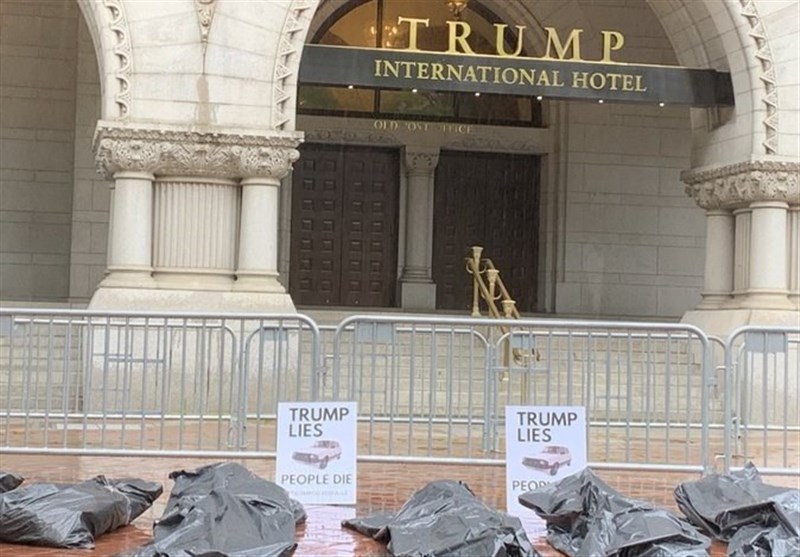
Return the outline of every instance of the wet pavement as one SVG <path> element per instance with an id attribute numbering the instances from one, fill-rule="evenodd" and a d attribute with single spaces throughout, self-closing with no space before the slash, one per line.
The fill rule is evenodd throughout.
<path id="1" fill-rule="evenodd" d="M 505 470 L 501 466 L 359 463 L 357 504 L 353 506 L 306 505 L 308 521 L 297 529 L 296 538 L 298 546 L 294 557 L 315 557 L 338 556 L 375 557 L 387 555 L 383 545 L 341 527 L 344 519 L 398 509 L 416 489 L 435 479 L 464 480 L 477 496 L 492 507 L 501 509 L 505 507 Z M 0 557 L 52 557 L 70 555 L 91 557 L 110 556 L 133 549 L 150 541 L 153 521 L 162 514 L 173 484 L 168 478 L 170 471 L 182 469 L 190 470 L 219 460 L 132 457 L 128 458 L 0 455 L 0 469 L 17 473 L 25 477 L 25 483 L 44 482 L 76 482 L 101 474 L 111 478 L 133 476 L 163 483 L 165 491 L 155 504 L 131 525 L 99 538 L 94 550 L 67 550 L 0 544 Z M 599 475 L 613 487 L 627 496 L 644 500 L 673 511 L 677 511 L 672 492 L 679 482 L 698 478 L 694 475 L 644 472 L 601 472 Z M 545 524 L 531 512 L 520 517 L 534 546 L 546 557 L 562 555 L 549 546 L 544 536 Z M 247 460 L 237 461 L 269 481 L 274 479 L 274 460 Z M 716 543 L 712 550 L 712 557 L 725 556 L 725 545 Z M 783 485 L 795 486 L 797 480 L 786 480 Z"/>

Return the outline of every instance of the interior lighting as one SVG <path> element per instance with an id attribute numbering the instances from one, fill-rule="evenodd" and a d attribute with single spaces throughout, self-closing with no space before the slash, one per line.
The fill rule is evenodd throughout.
<path id="1" fill-rule="evenodd" d="M 414 88 L 410 91 L 415 94 L 418 92 L 418 89 L 416 88 Z"/>
<path id="2" fill-rule="evenodd" d="M 603 104 L 604 102 L 604 100 L 603 99 L 599 99 L 598 102 L 599 104 Z"/>
<path id="3" fill-rule="evenodd" d="M 664 107 L 665 105 L 665 103 L 663 102 L 659 102 L 659 107 Z"/>
<path id="4" fill-rule="evenodd" d="M 540 95 L 539 94 L 536 98 L 537 101 L 542 101 L 543 99 L 544 98 Z"/>
<path id="5" fill-rule="evenodd" d="M 474 95 L 475 97 L 479 97 L 480 96 L 480 92 L 475 92 Z"/>
<path id="6" fill-rule="evenodd" d="M 353 85 L 348 85 L 347 88 L 351 90 L 355 88 L 354 87 Z"/>

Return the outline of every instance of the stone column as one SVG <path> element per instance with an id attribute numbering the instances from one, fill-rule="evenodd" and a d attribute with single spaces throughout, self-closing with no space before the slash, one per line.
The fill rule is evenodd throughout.
<path id="1" fill-rule="evenodd" d="M 251 131 L 223 129 L 201 132 L 166 126 L 151 128 L 144 125 L 100 121 L 96 130 L 94 146 L 99 170 L 105 177 L 115 179 L 112 231 L 109 253 L 109 275 L 95 294 L 89 307 L 108 309 L 157 309 L 161 310 L 294 312 L 292 301 L 278 281 L 277 267 L 279 179 L 287 174 L 299 154 L 296 148 L 300 140 L 300 133 L 271 130 L 269 135 L 255 135 Z M 107 286 L 119 287 L 113 293 Z"/>
<path id="2" fill-rule="evenodd" d="M 746 296 L 749 289 L 750 279 L 750 237 L 751 209 L 748 207 L 733 211 L 735 222 L 735 243 L 734 266 L 734 288 L 733 292 L 735 303 L 734 307 L 739 307 L 742 301 Z"/>
<path id="3" fill-rule="evenodd" d="M 684 320 L 702 327 L 708 333 L 725 335 L 737 326 L 748 324 L 797 325 L 796 307 L 790 298 L 791 262 L 796 260 L 798 245 L 786 234 L 791 231 L 790 210 L 800 202 L 800 163 L 775 160 L 753 160 L 738 164 L 683 172 L 681 178 L 686 184 L 686 192 L 709 212 L 708 236 L 705 281 L 706 292 L 715 296 L 728 286 L 729 279 L 720 274 L 719 267 L 729 268 L 729 249 L 724 247 L 724 254 L 713 253 L 725 246 L 733 245 L 733 286 L 734 302 L 715 307 L 704 299 L 697 309 L 684 315 Z M 735 215 L 733 235 L 728 215 L 723 216 L 723 211 Z"/>
<path id="4" fill-rule="evenodd" d="M 406 189 L 405 258 L 401 280 L 401 304 L 404 309 L 427 310 L 435 309 L 436 299 L 436 287 L 431 278 L 433 213 L 431 203 L 435 169 L 438 163 L 439 149 L 414 149 L 406 148 L 405 156 L 406 168 Z"/>
<path id="5" fill-rule="evenodd" d="M 147 172 L 135 171 L 120 171 L 113 174 L 114 184 L 113 207 L 111 211 L 114 220 L 110 230 L 109 254 L 107 270 L 108 275 L 103 282 L 104 287 L 152 287 L 153 283 L 151 276 L 152 270 L 151 250 L 152 242 L 152 187 L 153 175 Z"/>
<path id="6" fill-rule="evenodd" d="M 734 218 L 731 212 L 726 210 L 716 209 L 706 211 L 706 239 L 703 299 L 697 308 L 706 309 L 728 307 L 732 299 L 734 260 Z"/>
<path id="7" fill-rule="evenodd" d="M 162 288 L 209 289 L 230 289 L 233 283 L 236 254 L 236 240 L 238 224 L 239 184 L 236 180 L 202 177 L 178 177 L 170 176 L 157 178 L 155 186 L 154 253 L 154 277 Z"/>
<path id="8" fill-rule="evenodd" d="M 786 241 L 788 204 L 780 201 L 759 201 L 750 204 L 751 212 L 749 286 L 747 296 L 743 302 L 745 308 L 787 309 L 791 307 L 788 300 L 787 249 Z"/>
<path id="9" fill-rule="evenodd" d="M 789 297 L 795 309 L 800 311 L 800 204 L 789 208 L 787 231 L 787 257 L 789 268 L 788 275 L 789 293 Z"/>
<path id="10" fill-rule="evenodd" d="M 241 185 L 242 189 L 240 234 L 236 290 L 257 290 L 275 292 L 284 292 L 284 288 L 278 281 L 278 217 L 280 178 L 249 178 L 242 181 Z"/>

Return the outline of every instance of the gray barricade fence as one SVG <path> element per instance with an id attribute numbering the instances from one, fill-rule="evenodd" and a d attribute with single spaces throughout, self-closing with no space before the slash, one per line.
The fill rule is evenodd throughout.
<path id="1" fill-rule="evenodd" d="M 224 457 L 275 456 L 277 403 L 284 401 L 356 401 L 359 406 L 359 459 L 503 465 L 506 405 L 585 406 L 590 463 L 596 467 L 708 472 L 722 464 L 725 472 L 746 457 L 768 473 L 798 472 L 798 330 L 742 328 L 724 342 L 686 324 L 538 319 L 512 320 L 429 316 L 367 315 L 347 317 L 336 326 L 321 327 L 304 315 L 175 314 L 57 310 L 0 309 L 0 452 L 33 453 Z"/>
<path id="2" fill-rule="evenodd" d="M 314 322 L 303 315 L 207 314 L 178 314 L 0 309 L 0 450 L 7 452 L 76 454 L 222 456 L 274 455 L 277 402 L 318 399 L 319 330 Z"/>
<path id="3" fill-rule="evenodd" d="M 724 450 L 726 471 L 752 461 L 762 474 L 800 476 L 800 377 L 800 328 L 787 328 L 746 326 L 737 329 L 730 334 L 726 342 L 725 355 L 726 380 L 725 385 L 725 415 L 726 433 Z"/>
<path id="4" fill-rule="evenodd" d="M 711 469 L 715 452 L 722 452 L 723 434 L 721 425 L 712 440 L 709 429 L 712 417 L 721 424 L 723 420 L 722 394 L 714 386 L 711 343 L 701 330 L 687 325 L 626 322 L 543 320 L 490 320 L 478 318 L 412 317 L 368 315 L 345 318 L 335 331 L 333 362 L 322 396 L 334 399 L 358 401 L 360 418 L 359 453 L 363 460 L 401 459 L 502 465 L 504 458 L 505 405 L 585 406 L 588 421 L 589 459 L 593 466 L 703 472 Z"/>

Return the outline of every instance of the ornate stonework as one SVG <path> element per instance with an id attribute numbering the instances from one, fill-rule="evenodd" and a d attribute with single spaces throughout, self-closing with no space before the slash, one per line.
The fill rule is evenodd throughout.
<path id="1" fill-rule="evenodd" d="M 405 155 L 406 166 L 409 173 L 425 174 L 429 174 L 433 172 L 438 164 L 440 152 L 438 148 L 434 149 L 410 149 L 406 148 Z"/>
<path id="2" fill-rule="evenodd" d="M 309 13 L 317 4 L 319 0 L 292 0 L 281 32 L 276 57 L 273 79 L 273 100 L 272 123 L 274 129 L 285 129 L 286 124 L 291 120 L 290 112 L 295 109 L 286 105 L 292 97 L 290 78 L 294 75 L 291 69 L 290 58 L 302 50 L 304 38 L 310 24 L 310 20 L 313 13 Z"/>
<path id="3" fill-rule="evenodd" d="M 542 144 L 513 138 L 493 137 L 487 137 L 484 135 L 475 135 L 477 136 L 466 137 L 447 143 L 448 147 L 452 148 L 468 150 L 488 151 L 518 153 L 523 154 L 543 154 L 548 151 Z"/>
<path id="4" fill-rule="evenodd" d="M 372 145 L 376 144 L 387 145 L 399 145 L 402 143 L 388 133 L 364 130 L 347 130 L 339 129 L 321 130 L 317 129 L 304 132 L 304 136 L 306 141 L 321 143 L 338 143 Z"/>
<path id="5" fill-rule="evenodd" d="M 800 163 L 771 161 L 751 161 L 733 165 L 697 171 L 686 171 L 681 174 L 681 179 L 686 185 L 686 193 L 696 201 L 699 206 L 705 209 L 727 209 L 746 206 L 750 203 L 758 201 L 783 201 L 795 206 L 800 204 Z"/>
<path id="6" fill-rule="evenodd" d="M 201 31 L 201 40 L 203 51 L 207 48 L 208 37 L 215 12 L 216 0 L 195 0 L 196 7 Z"/>
<path id="7" fill-rule="evenodd" d="M 108 122 L 98 122 L 93 144 L 98 172 L 109 180 L 119 171 L 144 171 L 156 175 L 197 176 L 234 179 L 253 177 L 283 178 L 290 170 L 292 163 L 300 157 L 296 148 L 300 141 L 297 134 L 279 132 L 272 136 L 260 136 L 241 133 L 219 133 L 173 130 L 162 130 L 114 125 Z"/>
<path id="8" fill-rule="evenodd" d="M 764 26 L 757 10 L 755 0 L 739 0 L 742 7 L 742 14 L 747 20 L 751 29 L 749 33 L 756 45 L 756 51 L 755 56 L 759 61 L 761 68 L 760 78 L 766 91 L 761 101 L 765 104 L 767 114 L 763 121 L 765 127 L 766 135 L 763 145 L 767 154 L 776 154 L 778 149 L 778 101 L 776 79 L 773 56 Z"/>
<path id="9" fill-rule="evenodd" d="M 131 46 L 128 34 L 128 24 L 121 0 L 103 0 L 103 6 L 110 12 L 111 19 L 109 26 L 116 39 L 113 51 L 119 62 L 119 66 L 115 72 L 115 76 L 119 85 L 119 90 L 113 95 L 119 110 L 119 116 L 124 118 L 128 116 L 130 100 L 130 84 L 132 71 L 131 58 Z"/>

